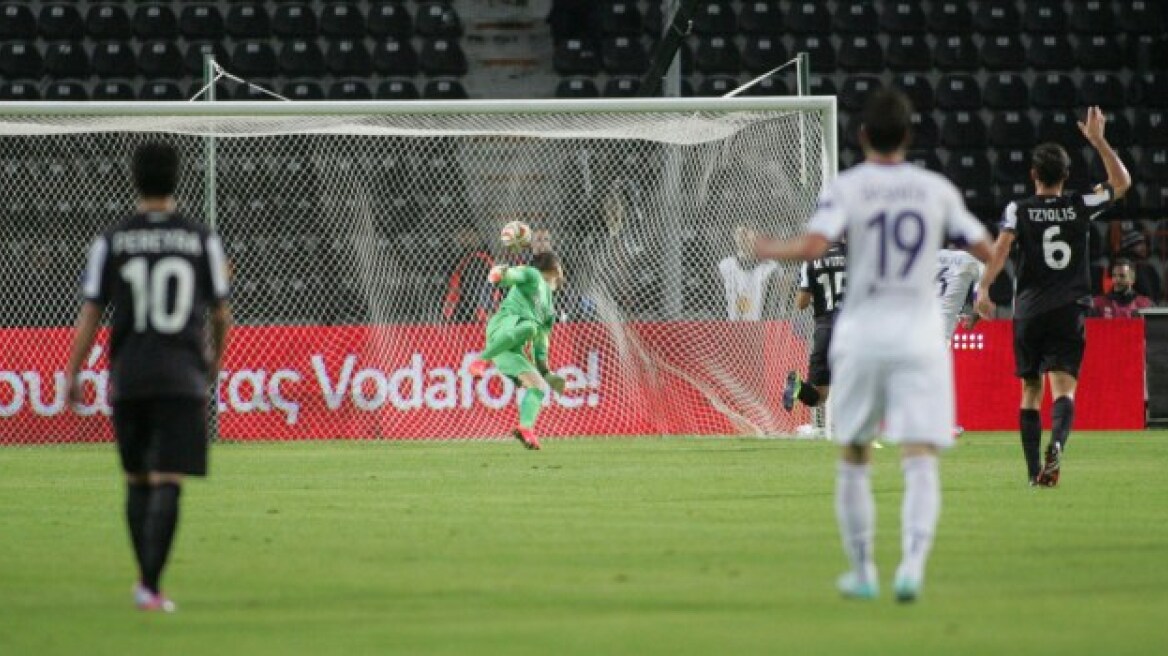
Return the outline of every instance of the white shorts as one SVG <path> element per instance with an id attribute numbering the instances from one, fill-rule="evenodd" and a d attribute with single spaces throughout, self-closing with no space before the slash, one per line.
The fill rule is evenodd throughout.
<path id="1" fill-rule="evenodd" d="M 833 379 L 831 395 L 834 440 L 841 445 L 867 445 L 882 434 L 885 441 L 895 444 L 928 444 L 943 448 L 952 447 L 955 415 L 951 352 L 947 350 L 931 355 L 896 355 L 842 348 L 831 352 Z"/>

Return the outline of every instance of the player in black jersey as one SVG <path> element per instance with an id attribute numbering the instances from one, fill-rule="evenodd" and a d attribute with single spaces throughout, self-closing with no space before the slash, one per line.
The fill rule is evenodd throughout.
<path id="1" fill-rule="evenodd" d="M 828 354 L 834 320 L 845 293 L 846 283 L 846 247 L 841 243 L 835 243 L 818 259 L 804 262 L 800 270 L 799 289 L 795 306 L 800 310 L 812 307 L 815 325 L 809 362 L 807 379 L 801 381 L 795 371 L 788 372 L 782 403 L 787 411 L 792 411 L 796 398 L 808 407 L 818 407 L 826 401 L 830 389 L 831 377 Z"/>
<path id="2" fill-rule="evenodd" d="M 105 306 L 113 305 L 110 335 L 110 372 L 114 432 L 127 482 L 126 515 L 140 577 L 134 588 L 134 603 L 143 610 L 174 611 L 174 604 L 161 593 L 159 585 L 177 524 L 180 492 L 184 475 L 205 476 L 207 467 L 206 413 L 209 388 L 217 378 L 231 317 L 229 305 L 227 264 L 219 237 L 211 229 L 175 214 L 174 196 L 179 174 L 179 155 L 172 145 L 154 142 L 138 147 L 133 156 L 133 179 L 140 197 L 137 213 L 96 238 L 91 247 L 83 280 L 84 301 L 77 318 L 68 367 L 69 399 L 76 404 L 82 395 L 77 376 L 94 340 Z M 203 328 L 209 311 L 211 330 L 210 349 Z"/>
<path id="3" fill-rule="evenodd" d="M 1099 107 L 1092 107 L 1078 128 L 1101 157 L 1109 179 L 1088 193 L 1062 193 L 1069 171 L 1069 156 L 1060 145 L 1049 143 L 1038 146 L 1033 152 L 1031 174 L 1037 194 L 1027 199 L 1010 203 L 1005 209 L 995 252 L 978 287 L 978 312 L 987 318 L 994 310 L 988 295 L 989 286 L 1001 271 L 1012 246 L 1017 242 L 1016 283 L 1013 324 L 1016 373 L 1023 381 L 1020 417 L 1021 439 L 1031 484 L 1054 487 L 1059 480 L 1061 459 L 1073 422 L 1076 384 L 1085 346 L 1085 317 L 1091 305 L 1088 241 L 1091 221 L 1127 192 L 1131 181 L 1128 172 L 1104 136 L 1105 118 Z M 1041 429 L 1039 410 L 1044 390 L 1043 374 L 1050 380 L 1053 403 L 1051 437 L 1044 462 L 1040 467 Z"/>

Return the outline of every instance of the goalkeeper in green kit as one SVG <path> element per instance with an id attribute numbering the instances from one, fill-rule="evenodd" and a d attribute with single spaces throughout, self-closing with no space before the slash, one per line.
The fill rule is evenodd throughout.
<path id="1" fill-rule="evenodd" d="M 557 392 L 563 392 L 564 379 L 550 372 L 547 363 L 550 336 L 556 317 L 553 295 L 565 279 L 562 266 L 556 254 L 546 252 L 533 255 L 529 266 L 494 266 L 487 279 L 493 284 L 511 289 L 486 326 L 486 344 L 478 359 L 469 365 L 469 373 L 476 378 L 482 377 L 492 362 L 499 371 L 527 390 L 520 404 L 519 425 L 511 434 L 529 449 L 539 449 L 540 445 L 533 428 L 545 398 L 544 383 Z M 532 358 L 525 353 L 530 343 Z"/>

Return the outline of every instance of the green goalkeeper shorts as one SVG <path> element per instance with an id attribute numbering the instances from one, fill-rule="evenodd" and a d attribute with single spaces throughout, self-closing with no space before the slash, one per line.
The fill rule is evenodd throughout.
<path id="1" fill-rule="evenodd" d="M 525 353 L 525 348 L 536 330 L 533 322 L 514 316 L 500 313 L 491 318 L 486 329 L 486 351 L 493 352 L 502 349 L 502 352 L 489 358 L 500 372 L 517 382 L 520 375 L 526 372 L 539 373 L 536 367 Z"/>

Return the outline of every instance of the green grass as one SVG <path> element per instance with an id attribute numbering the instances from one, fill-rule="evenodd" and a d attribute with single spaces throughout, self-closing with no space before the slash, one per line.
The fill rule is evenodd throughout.
<path id="1" fill-rule="evenodd" d="M 212 479 L 187 485 L 176 551 L 165 584 L 182 608 L 176 616 L 145 615 L 130 609 L 131 559 L 121 517 L 122 491 L 112 447 L 0 449 L 0 654 L 479 654 L 1109 654 L 1168 654 L 1168 435 L 1148 433 L 1074 435 L 1059 489 L 1038 491 L 1024 486 L 1020 450 L 1012 434 L 968 434 L 943 462 L 944 508 L 924 597 L 916 605 L 898 606 L 887 593 L 898 556 L 900 477 L 894 450 L 877 451 L 878 556 L 885 592 L 877 602 L 843 602 L 832 587 L 844 564 L 833 516 L 834 450 L 824 443 L 708 439 L 552 440 L 537 454 L 509 442 L 413 443 L 350 443 L 220 446 L 212 454 Z"/>

